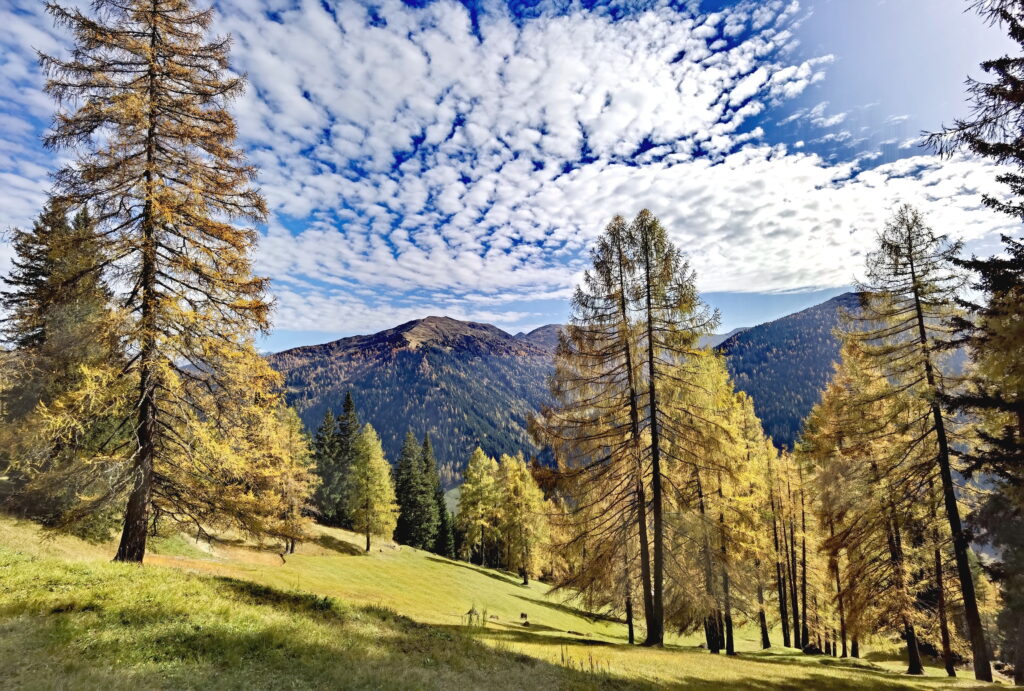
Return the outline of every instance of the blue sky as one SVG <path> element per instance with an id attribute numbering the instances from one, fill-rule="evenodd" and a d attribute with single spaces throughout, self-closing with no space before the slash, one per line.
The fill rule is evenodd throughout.
<path id="1" fill-rule="evenodd" d="M 490 322 L 513 332 L 565 319 L 572 287 L 586 263 L 590 243 L 612 216 L 651 208 L 690 257 L 708 301 L 722 310 L 722 331 L 769 320 L 846 290 L 863 264 L 863 251 L 896 203 L 920 205 L 934 226 L 985 252 L 1011 224 L 979 206 L 982 191 L 998 191 L 990 164 L 965 158 L 941 161 L 919 147 L 919 134 L 966 112 L 962 83 L 982 59 L 1011 48 L 1001 33 L 967 12 L 964 0 L 816 0 L 765 2 L 538 2 L 217 0 L 217 30 L 234 35 L 233 66 L 249 74 L 250 88 L 235 107 L 241 142 L 256 165 L 273 214 L 256 254 L 257 270 L 273 279 L 275 331 L 262 345 L 271 350 L 374 331 L 433 313 Z M 26 224 L 39 208 L 51 173 L 67 153 L 45 152 L 37 143 L 54 108 L 41 91 L 33 50 L 66 51 L 68 38 L 52 26 L 36 0 L 14 0 L 0 9 L 0 156 L 0 227 Z M 0 243 L 0 265 L 10 250 Z"/>

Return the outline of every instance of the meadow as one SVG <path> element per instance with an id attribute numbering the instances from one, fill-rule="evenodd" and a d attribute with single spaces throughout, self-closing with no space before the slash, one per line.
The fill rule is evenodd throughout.
<path id="1" fill-rule="evenodd" d="M 577 688 L 894 689 L 978 688 L 970 679 L 946 680 L 931 660 L 925 678 L 901 676 L 896 644 L 877 640 L 862 661 L 843 660 L 779 650 L 759 651 L 752 630 L 740 629 L 737 657 L 713 656 L 700 648 L 696 637 L 672 637 L 663 650 L 627 646 L 623 622 L 584 611 L 540 582 L 523 587 L 516 576 L 388 543 L 377 544 L 368 555 L 359 549 L 359 535 L 316 526 L 316 538 L 286 556 L 232 540 L 212 545 L 177 534 L 154 540 L 144 566 L 110 563 L 111 545 L 90 543 L 69 536 L 44 534 L 33 524 L 4 517 L 0 521 L 0 660 L 0 687 L 7 688 L 397 688 Z M 467 622 L 470 609 L 479 615 Z"/>

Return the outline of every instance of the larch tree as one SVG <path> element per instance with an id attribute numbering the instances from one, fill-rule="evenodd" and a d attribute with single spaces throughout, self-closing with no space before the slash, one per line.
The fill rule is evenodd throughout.
<path id="1" fill-rule="evenodd" d="M 367 423 L 363 427 L 354 444 L 352 463 L 347 487 L 346 508 L 354 530 L 365 535 L 366 552 L 371 550 L 371 536 L 375 535 L 387 539 L 391 539 L 397 526 L 398 510 L 391 468 L 385 457 L 379 436 L 373 427 Z"/>
<path id="2" fill-rule="evenodd" d="M 54 149 L 71 149 L 74 160 L 54 175 L 57 199 L 71 210 L 89 205 L 104 243 L 104 266 L 124 288 L 115 296 L 127 319 L 121 334 L 129 362 L 117 378 L 133 382 L 124 423 L 129 439 L 104 453 L 119 472 L 109 495 L 127 497 L 117 561 L 142 562 L 154 501 L 182 520 L 199 520 L 217 513 L 232 512 L 240 527 L 261 527 L 278 502 L 247 501 L 252 466 L 217 454 L 253 451 L 247 442 L 228 436 L 245 428 L 253 416 L 274 416 L 280 379 L 256 353 L 251 337 L 268 328 L 267 280 L 252 276 L 250 254 L 258 233 L 236 222 L 265 220 L 266 204 L 252 182 L 256 172 L 233 145 L 237 128 L 226 106 L 244 89 L 244 78 L 227 74 L 229 38 L 207 38 L 213 10 L 196 10 L 190 0 L 95 0 L 90 14 L 54 3 L 46 5 L 58 24 L 71 30 L 76 44 L 68 57 L 42 56 L 48 91 L 61 106 L 46 144 Z M 72 410 L 61 419 L 57 410 L 52 427 L 65 431 L 74 426 Z"/>
<path id="3" fill-rule="evenodd" d="M 464 479 L 459 498 L 459 508 L 456 521 L 459 528 L 467 536 L 463 547 L 467 557 L 471 556 L 473 545 L 477 545 L 481 566 L 486 565 L 486 535 L 491 532 L 492 540 L 496 539 L 501 516 L 500 512 L 499 467 L 496 460 L 486 455 L 481 448 L 477 447 L 472 454 L 464 472 Z"/>
<path id="4" fill-rule="evenodd" d="M 499 461 L 499 485 L 501 508 L 500 517 L 500 533 L 502 537 L 506 567 L 521 574 L 524 586 L 529 583 L 529 578 L 538 574 L 543 566 L 546 549 L 546 543 L 549 538 L 548 508 L 542 491 L 535 481 L 523 457 L 519 454 L 514 457 L 503 454 Z"/>
<path id="5" fill-rule="evenodd" d="M 1024 294 L 1024 245 L 1021 238 L 1004 235 L 1002 256 L 964 260 L 959 264 L 976 276 L 974 287 L 983 300 L 962 302 L 969 318 L 955 321 L 958 343 L 967 345 L 974 366 L 965 390 L 950 400 L 955 409 L 973 414 L 975 442 L 966 458 L 967 472 L 980 471 L 997 475 L 998 486 L 980 510 L 975 528 L 981 540 L 997 546 L 1004 562 L 992 571 L 1001 584 L 1007 612 L 1000 620 L 1005 642 L 1003 651 L 1015 660 L 1015 684 L 1024 683 L 1024 562 L 1019 532 L 1024 504 L 1019 488 L 1024 482 L 1024 328 L 1019 317 Z M 930 135 L 929 143 L 943 155 L 965 150 L 1002 166 L 996 179 L 1006 186 L 1007 195 L 983 195 L 984 205 L 1024 222 L 1024 13 L 1024 3 L 1019 0 L 992 0 L 972 5 L 989 23 L 1003 28 L 1017 47 L 1017 51 L 981 63 L 986 78 L 968 80 L 968 94 L 974 112 L 941 131 Z"/>
<path id="6" fill-rule="evenodd" d="M 846 338 L 858 341 L 864 353 L 885 376 L 895 381 L 894 391 L 908 394 L 927 405 L 918 408 L 921 417 L 911 423 L 921 425 L 927 440 L 934 444 L 935 452 L 933 463 L 938 472 L 945 513 L 951 538 L 973 658 L 975 677 L 986 682 L 992 679 L 989 651 L 980 614 L 970 560 L 970 541 L 962 520 L 953 474 L 955 470 L 950 445 L 949 421 L 941 403 L 946 386 L 938 358 L 939 348 L 951 337 L 949 321 L 954 315 L 956 300 L 964 280 L 954 265 L 960 246 L 934 233 L 916 209 L 903 204 L 879 233 L 877 249 L 868 255 L 866 284 L 861 285 L 862 307 L 858 325 L 851 328 Z"/>
<path id="7" fill-rule="evenodd" d="M 636 238 L 625 218 L 616 215 L 598 238 L 591 253 L 592 267 L 587 270 L 573 297 L 569 324 L 561 331 L 550 386 L 555 404 L 533 420 L 534 436 L 554 449 L 573 499 L 565 505 L 569 512 L 562 524 L 568 536 L 564 547 L 587 555 L 561 584 L 592 599 L 607 592 L 609 582 L 635 582 L 641 597 L 649 643 L 657 644 L 659 629 L 653 598 L 648 511 L 648 482 L 644 465 L 644 439 L 640 378 L 641 353 L 632 314 L 636 297 Z M 624 573 L 607 573 L 607 569 L 623 569 Z"/>

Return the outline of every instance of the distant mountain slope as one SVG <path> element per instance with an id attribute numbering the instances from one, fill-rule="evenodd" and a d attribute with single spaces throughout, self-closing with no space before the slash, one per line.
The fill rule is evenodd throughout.
<path id="1" fill-rule="evenodd" d="M 732 330 L 724 334 L 713 334 L 701 337 L 698 344 L 702 347 L 706 347 L 715 348 L 728 339 L 735 335 L 746 331 L 750 327 L 741 327 Z"/>
<path id="2" fill-rule="evenodd" d="M 833 363 L 838 359 L 839 343 L 831 332 L 838 324 L 840 310 L 855 310 L 860 305 L 857 293 L 845 293 L 813 307 L 743 331 L 724 340 L 717 348 L 727 356 L 727 364 L 737 387 L 750 395 L 767 434 L 780 446 L 792 446 L 798 435 L 803 420 L 817 402 L 833 371 Z"/>
<path id="3" fill-rule="evenodd" d="M 517 338 L 489 324 L 463 322 L 445 317 L 427 317 L 372 335 L 347 338 L 329 343 L 293 349 L 269 356 L 270 364 L 285 376 L 286 396 L 311 431 L 316 429 L 328 408 L 339 412 L 346 391 L 352 390 L 361 419 L 371 423 L 380 433 L 387 457 L 394 463 L 407 428 L 419 436 L 429 431 L 447 485 L 453 482 L 478 443 L 490 454 L 538 451 L 526 432 L 527 417 L 547 399 L 546 377 L 551 368 L 551 349 L 544 345 L 552 336 L 542 328 Z"/>

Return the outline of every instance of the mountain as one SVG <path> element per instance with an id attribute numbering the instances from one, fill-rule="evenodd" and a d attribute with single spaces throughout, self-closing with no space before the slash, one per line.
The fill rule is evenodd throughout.
<path id="1" fill-rule="evenodd" d="M 395 461 L 407 428 L 419 437 L 429 432 L 447 486 L 453 484 L 477 444 L 493 455 L 522 451 L 528 455 L 539 452 L 526 431 L 528 416 L 547 399 L 546 378 L 551 369 L 552 340 L 557 338 L 557 327 L 544 327 L 515 337 L 492 325 L 460 321 L 446 317 L 427 317 L 372 335 L 356 336 L 318 345 L 300 347 L 268 356 L 271 365 L 284 375 L 287 401 L 294 406 L 309 430 L 316 430 L 327 410 L 340 411 L 346 391 L 352 391 L 361 420 L 372 424 L 380 434 L 388 459 Z"/>
<path id="2" fill-rule="evenodd" d="M 749 327 L 741 327 L 732 330 L 725 334 L 713 334 L 701 337 L 699 341 L 700 348 L 715 348 L 723 342 L 733 336 L 748 330 Z"/>
<path id="3" fill-rule="evenodd" d="M 853 292 L 840 295 L 813 307 L 733 334 L 718 345 L 718 350 L 726 355 L 729 369 L 737 388 L 749 393 L 766 432 L 778 446 L 792 447 L 798 435 L 803 420 L 817 402 L 833 371 L 833 364 L 839 357 L 839 344 L 832 332 L 838 323 L 841 310 L 855 310 L 859 305 L 859 296 Z"/>
<path id="4" fill-rule="evenodd" d="M 492 325 L 432 316 L 406 323 L 379 333 L 347 338 L 324 344 L 301 347 L 268 356 L 271 365 L 285 376 L 287 402 L 295 407 L 310 431 L 315 431 L 327 410 L 340 411 L 346 391 L 352 390 L 361 419 L 372 424 L 381 436 L 388 458 L 395 461 L 407 428 L 419 437 L 429 431 L 446 486 L 453 486 L 476 444 L 492 455 L 506 453 L 547 454 L 534 445 L 526 430 L 529 415 L 548 400 L 547 381 L 561 326 L 555 323 L 513 336 Z M 841 308 L 855 308 L 858 296 L 850 292 L 806 310 L 761 325 L 704 338 L 701 344 L 724 352 L 737 387 L 750 395 L 767 431 L 779 445 L 792 445 L 805 418 L 831 375 L 839 347 L 832 334 Z"/>

